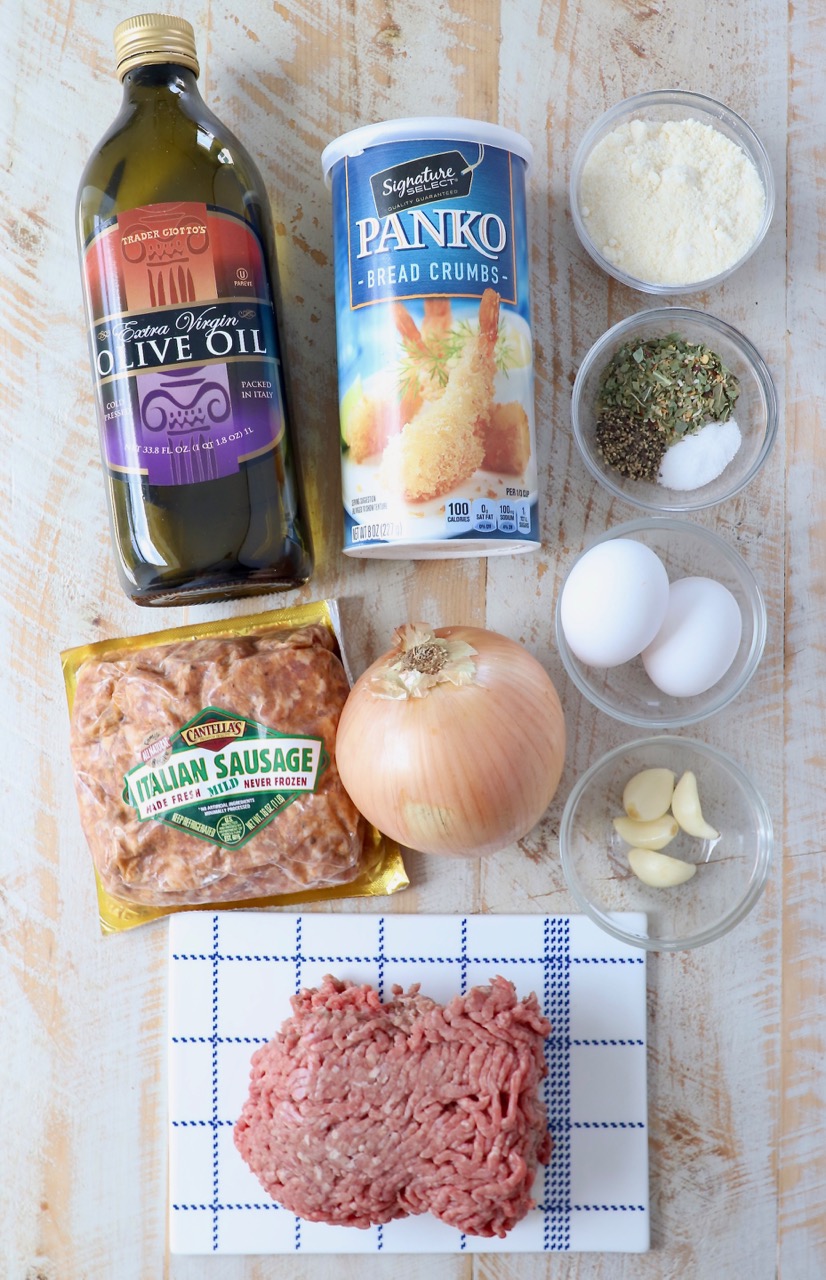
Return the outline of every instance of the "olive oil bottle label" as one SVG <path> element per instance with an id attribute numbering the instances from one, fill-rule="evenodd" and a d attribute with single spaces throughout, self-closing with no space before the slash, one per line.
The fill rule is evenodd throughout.
<path id="1" fill-rule="evenodd" d="M 124 778 L 123 801 L 132 805 L 140 821 L 155 821 L 226 848 L 239 848 L 302 794 L 313 793 L 330 762 L 322 738 L 286 735 L 217 707 L 207 707 L 171 736 L 151 734 L 140 751 L 140 760 Z"/>
<path id="2" fill-rule="evenodd" d="M 83 255 L 83 272 L 103 455 L 111 471 L 139 473 L 153 485 L 186 485 L 217 479 L 237 472 L 245 462 L 273 449 L 284 433 L 284 410 L 275 318 L 262 247 L 253 230 L 235 214 L 198 202 L 151 204 L 118 214 L 91 237 Z"/>

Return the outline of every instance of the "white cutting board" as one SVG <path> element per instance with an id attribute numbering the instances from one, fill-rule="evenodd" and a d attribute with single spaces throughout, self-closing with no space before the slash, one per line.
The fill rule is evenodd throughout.
<path id="1" fill-rule="evenodd" d="M 643 1252 L 649 1247 L 648 1144 L 646 1088 L 646 998 L 644 953 L 613 940 L 584 917 L 289 914 L 233 911 L 181 913 L 170 918 L 168 1053 L 169 1066 L 170 1247 L 174 1254 L 401 1253 L 591 1251 Z M 420 983 L 423 993 L 442 1002 L 499 974 L 513 981 L 520 997 L 534 990 L 554 1029 L 546 1047 L 550 1075 L 543 1085 L 554 1149 L 548 1169 L 540 1168 L 534 1190 L 537 1207 L 502 1240 L 469 1237 L 425 1214 L 365 1230 L 304 1222 L 274 1203 L 242 1160 L 233 1143 L 233 1127 L 247 1094 L 250 1058 L 290 1014 L 289 999 L 299 988 L 318 985 L 325 974 L 373 984 L 387 1000 L 394 984 Z"/>

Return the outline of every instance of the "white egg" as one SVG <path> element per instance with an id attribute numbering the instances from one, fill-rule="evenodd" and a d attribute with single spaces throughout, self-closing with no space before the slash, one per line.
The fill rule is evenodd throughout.
<path id="1" fill-rule="evenodd" d="M 687 577 L 673 582 L 670 587 L 667 612 L 661 628 L 653 640 L 642 653 L 642 661 L 649 678 L 663 692 L 675 697 L 691 697 L 707 691 L 725 675 L 738 651 L 742 633 L 742 614 L 736 599 L 724 585 L 715 580 L 703 577 Z"/>
<path id="2" fill-rule="evenodd" d="M 662 561 L 647 545 L 630 538 L 616 538 L 599 543 L 583 555 L 574 565 L 564 585 L 560 601 L 560 622 L 567 643 L 574 655 L 586 665 L 603 668 L 619 665 L 637 656 L 655 637 L 664 619 L 668 603 L 668 577 Z"/>

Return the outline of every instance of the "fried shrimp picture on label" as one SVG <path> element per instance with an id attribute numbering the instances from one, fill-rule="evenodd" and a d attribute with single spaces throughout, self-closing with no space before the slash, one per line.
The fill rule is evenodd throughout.
<path id="1" fill-rule="evenodd" d="M 427 339 L 434 335 L 444 334 L 450 331 L 452 324 L 452 306 L 450 297 L 438 296 L 424 298 L 424 318 L 422 328 L 423 336 Z"/>
<path id="2" fill-rule="evenodd" d="M 493 407 L 496 366 L 495 351 L 499 326 L 499 293 L 487 288 L 480 299 L 478 335 L 467 341 L 450 370 L 446 386 L 437 400 L 425 403 L 411 421 L 405 424 L 400 435 L 389 442 L 381 468 L 388 487 L 402 491 L 407 502 L 422 502 L 449 492 L 479 470 L 485 455 L 485 430 Z"/>
<path id="3" fill-rule="evenodd" d="M 415 402 L 415 407 L 408 417 L 403 420 L 403 425 L 412 419 L 425 402 L 437 399 L 442 395 L 447 381 L 445 365 L 451 354 L 451 313 L 449 299 L 424 299 L 424 314 L 421 331 L 406 306 L 399 302 L 392 304 L 394 322 L 401 341 L 401 362 L 399 370 L 400 383 L 405 395 Z M 447 309 L 437 305 L 447 301 Z"/>
<path id="4" fill-rule="evenodd" d="M 441 396 L 445 383 L 438 371 L 448 352 L 452 319 L 450 298 L 427 298 L 424 302 L 424 317 L 421 331 L 407 308 L 401 303 L 391 304 L 392 317 L 401 343 L 405 365 L 405 374 L 399 392 L 382 396 L 362 391 L 348 417 L 347 441 L 353 461 L 360 463 L 382 453 L 391 438 L 399 434 L 403 426 L 415 416 L 424 401 Z"/>

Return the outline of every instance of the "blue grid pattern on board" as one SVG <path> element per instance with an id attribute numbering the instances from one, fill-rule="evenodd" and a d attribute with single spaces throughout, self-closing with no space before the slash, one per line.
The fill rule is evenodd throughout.
<path id="1" fill-rule="evenodd" d="M 218 987 L 219 973 L 219 963 L 217 958 L 219 953 L 219 919 L 217 915 L 213 917 L 212 1001 L 212 1035 L 211 1058 L 212 1080 L 212 1178 L 213 1206 L 217 1206 L 219 1199 L 218 1093 L 218 1031 L 219 993 Z M 214 1251 L 218 1251 L 219 1210 L 213 1207 L 212 1246 Z"/>
<path id="2" fill-rule="evenodd" d="M 305 954 L 302 949 L 302 915 L 295 916 L 293 951 L 265 953 L 222 952 L 219 943 L 219 913 L 212 916 L 212 950 L 171 954 L 174 962 L 200 961 L 209 963 L 211 987 L 211 1034 L 207 1036 L 170 1036 L 172 1044 L 210 1044 L 212 1113 L 210 1119 L 171 1119 L 172 1128 L 209 1128 L 212 1132 L 212 1202 L 172 1202 L 172 1210 L 181 1213 L 208 1212 L 211 1216 L 212 1253 L 220 1252 L 220 1214 L 233 1211 L 286 1212 L 273 1201 L 227 1202 L 220 1199 L 219 1131 L 234 1126 L 235 1118 L 219 1117 L 219 1045 L 244 1043 L 254 1047 L 267 1043 L 271 1036 L 219 1036 L 219 979 L 221 963 L 293 964 L 295 994 L 301 991 L 303 963 L 373 963 L 377 970 L 376 990 L 384 1001 L 384 967 L 389 963 L 398 964 L 458 966 L 460 994 L 466 994 L 468 965 L 517 964 L 537 968 L 537 978 L 542 980 L 541 1003 L 553 1029 L 544 1046 L 549 1073 L 542 1085 L 553 1146 L 550 1164 L 545 1167 L 542 1199 L 535 1210 L 543 1216 L 543 1251 L 569 1251 L 571 1212 L 647 1213 L 647 1204 L 572 1204 L 571 1187 L 571 1133 L 583 1129 L 646 1130 L 648 1121 L 571 1121 L 571 1048 L 575 1046 L 645 1047 L 643 1038 L 582 1039 L 570 1037 L 570 985 L 572 965 L 645 965 L 644 957 L 571 956 L 569 917 L 544 917 L 542 955 L 491 956 L 468 954 L 468 917 L 461 919 L 461 941 L 459 954 L 387 955 L 385 948 L 385 916 L 378 919 L 378 944 L 375 954 L 345 955 Z M 301 1251 L 301 1220 L 295 1216 L 294 1251 Z M 384 1227 L 375 1228 L 376 1251 L 385 1249 Z M 459 1234 L 459 1249 L 467 1249 L 467 1236 Z"/>
<path id="3" fill-rule="evenodd" d="M 296 995 L 300 994 L 301 986 L 301 972 L 302 956 L 301 952 L 302 940 L 302 918 L 299 914 L 296 918 L 295 927 L 295 948 L 294 959 L 295 971 L 294 990 Z M 301 1250 L 301 1219 L 295 1215 L 294 1224 L 294 1245 L 296 1253 Z"/>
<path id="4" fill-rule="evenodd" d="M 545 1041 L 548 1072 L 545 1082 L 546 1104 L 548 1111 L 548 1124 L 554 1144 L 550 1164 L 545 1168 L 544 1223 L 544 1250 L 567 1251 L 570 1247 L 571 1158 L 570 1141 L 570 1111 L 571 1089 L 570 1050 L 570 921 L 564 917 L 545 919 L 543 923 L 545 1013 L 551 1023 L 552 1035 Z"/>

